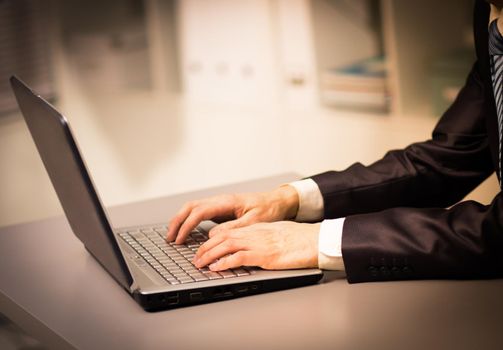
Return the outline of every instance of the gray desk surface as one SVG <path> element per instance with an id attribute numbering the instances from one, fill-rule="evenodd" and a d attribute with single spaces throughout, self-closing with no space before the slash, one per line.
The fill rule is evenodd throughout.
<path id="1" fill-rule="evenodd" d="M 413 281 L 357 284 L 349 285 L 341 273 L 327 273 L 323 281 L 317 285 L 220 302 L 154 313 L 146 313 L 112 279 L 84 249 L 82 245 L 72 234 L 64 217 L 0 228 L 0 311 L 52 348 L 113 349 L 354 349 L 501 349 L 503 345 L 503 280 L 459 281 Z M 110 213 L 116 226 L 166 221 L 173 212 L 188 199 L 224 192 L 265 190 L 295 178 L 294 173 L 280 176 L 176 196 L 158 199 L 112 208 Z"/>

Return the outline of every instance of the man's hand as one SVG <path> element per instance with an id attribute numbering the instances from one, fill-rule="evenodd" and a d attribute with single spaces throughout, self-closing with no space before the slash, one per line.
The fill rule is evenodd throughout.
<path id="1" fill-rule="evenodd" d="M 211 270 L 218 271 L 241 266 L 257 266 L 267 269 L 284 269 L 318 267 L 318 236 L 320 224 L 314 224 L 296 223 L 288 221 L 272 223 L 260 223 L 245 227 L 233 229 L 222 229 L 211 234 L 210 239 L 199 248 L 194 259 L 195 265 L 200 268 L 209 264 Z"/>
<path id="2" fill-rule="evenodd" d="M 169 230 L 167 234 L 167 240 L 172 241 L 176 239 L 177 244 L 183 243 L 188 235 L 201 221 L 206 220 L 213 219 L 217 221 L 224 219 L 233 219 L 217 226 L 212 229 L 211 233 L 247 226 L 259 222 L 272 222 L 294 218 L 298 210 L 299 200 L 297 191 L 289 185 L 284 185 L 270 192 L 245 194 L 223 195 L 190 202 L 184 205 L 180 211 L 174 216 L 169 224 Z"/>

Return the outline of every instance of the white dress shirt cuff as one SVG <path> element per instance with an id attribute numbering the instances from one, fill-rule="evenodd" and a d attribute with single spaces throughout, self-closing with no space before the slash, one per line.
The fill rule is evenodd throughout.
<path id="1" fill-rule="evenodd" d="M 296 216 L 294 220 L 298 222 L 313 222 L 321 220 L 323 217 L 323 213 L 324 207 L 323 198 L 318 186 L 314 180 L 310 179 L 305 179 L 289 183 L 291 186 L 295 188 L 299 196 L 299 208 Z"/>
<path id="2" fill-rule="evenodd" d="M 342 235 L 345 218 L 339 218 L 337 219 L 325 220 L 321 223 L 319 235 L 318 246 L 319 250 L 318 255 L 318 265 L 320 269 L 331 270 L 344 270 L 344 264 L 342 256 Z"/>

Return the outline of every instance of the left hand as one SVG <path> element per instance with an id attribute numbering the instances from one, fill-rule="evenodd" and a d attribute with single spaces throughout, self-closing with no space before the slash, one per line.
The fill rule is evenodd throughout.
<path id="1" fill-rule="evenodd" d="M 260 223 L 236 229 L 220 230 L 210 235 L 210 239 L 199 248 L 194 259 L 195 265 L 200 268 L 209 264 L 212 271 L 219 271 L 242 266 L 258 266 L 265 269 L 313 268 L 318 266 L 318 237 L 320 224 L 308 224 L 285 221 L 270 223 Z"/>

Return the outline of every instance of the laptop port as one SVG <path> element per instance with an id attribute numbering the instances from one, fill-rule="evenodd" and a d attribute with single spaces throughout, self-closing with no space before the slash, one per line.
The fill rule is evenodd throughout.
<path id="1" fill-rule="evenodd" d="M 177 305 L 179 302 L 179 298 L 178 294 L 175 295 L 166 297 L 167 305 Z"/>
<path id="2" fill-rule="evenodd" d="M 190 300 L 193 301 L 199 301 L 203 300 L 203 293 L 201 292 L 191 292 L 190 295 Z"/>
<path id="3" fill-rule="evenodd" d="M 211 294 L 213 298 L 219 298 L 223 297 L 224 291 L 222 287 L 216 287 L 212 292 L 212 294 Z"/>
<path id="4" fill-rule="evenodd" d="M 248 292 L 249 289 L 248 286 L 237 286 L 235 289 L 236 292 L 239 293 L 244 293 Z"/>

